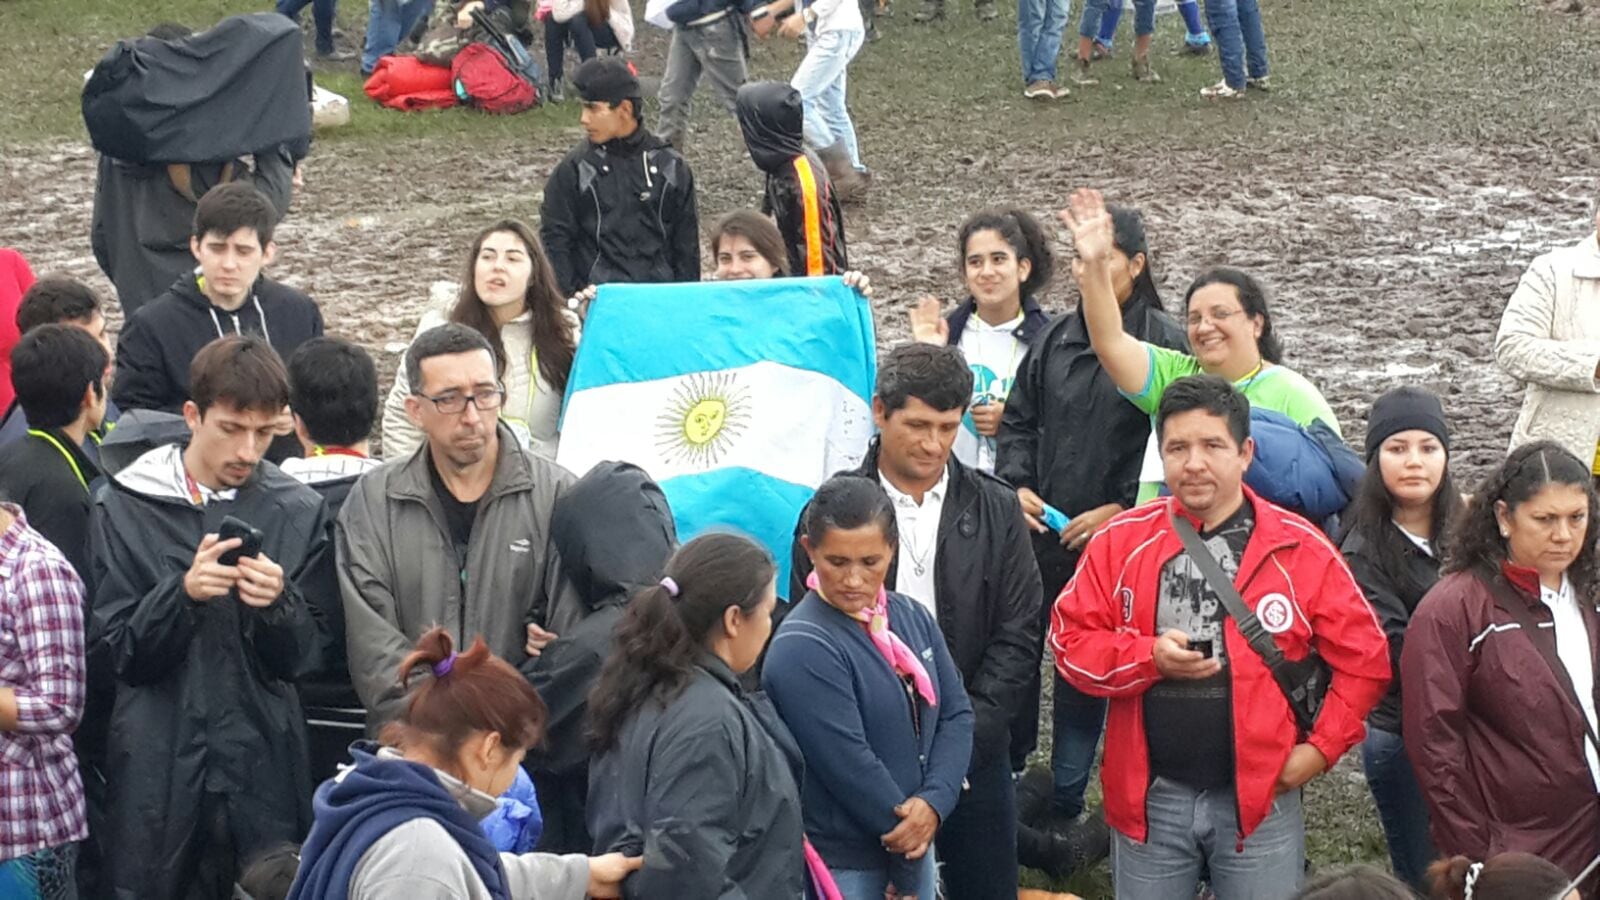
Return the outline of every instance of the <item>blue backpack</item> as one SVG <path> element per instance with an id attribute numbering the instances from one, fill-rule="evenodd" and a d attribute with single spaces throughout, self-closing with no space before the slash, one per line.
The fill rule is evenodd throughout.
<path id="1" fill-rule="evenodd" d="M 1291 510 L 1318 524 L 1338 514 L 1353 500 L 1366 468 L 1360 456 L 1326 423 L 1316 419 L 1308 426 L 1302 426 L 1280 412 L 1251 407 L 1251 434 L 1255 442 L 1255 457 L 1245 475 L 1245 483 L 1267 500 Z"/>

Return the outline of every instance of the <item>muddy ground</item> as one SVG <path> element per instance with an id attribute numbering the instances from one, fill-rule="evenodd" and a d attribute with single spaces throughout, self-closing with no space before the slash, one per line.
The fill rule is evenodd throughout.
<path id="1" fill-rule="evenodd" d="M 1170 308 L 1178 305 L 1186 282 L 1206 266 L 1224 263 L 1253 271 L 1268 287 L 1289 364 L 1319 384 L 1358 447 L 1369 402 L 1390 386 L 1419 383 L 1442 393 L 1453 429 L 1453 462 L 1471 483 L 1502 456 L 1520 398 L 1519 389 L 1492 364 L 1492 341 L 1505 300 L 1532 256 L 1582 237 L 1597 192 L 1595 143 L 1530 133 L 1526 141 L 1486 141 L 1442 131 L 1400 142 L 1356 127 L 1321 133 L 1273 123 L 1273 97 L 1260 99 L 1246 130 L 1178 139 L 1158 133 L 1099 138 L 1090 123 L 1078 128 L 1071 106 L 1041 113 L 1014 99 L 959 106 L 930 122 L 927 103 L 908 113 L 900 95 L 857 81 L 851 89 L 865 156 L 877 175 L 869 201 L 845 211 L 852 262 L 872 277 L 881 347 L 905 338 L 904 308 L 922 291 L 958 300 L 952 235 L 963 216 L 989 203 L 1013 202 L 1046 216 L 1078 185 L 1089 184 L 1145 211 L 1158 278 Z M 478 228 L 503 215 L 535 218 L 544 177 L 577 137 L 576 129 L 544 130 L 511 139 L 445 139 L 384 145 L 321 139 L 308 164 L 307 185 L 280 230 L 274 276 L 310 292 L 322 303 L 330 331 L 359 340 L 390 374 L 437 280 L 458 278 L 468 243 Z M 24 248 L 38 273 L 66 271 L 109 291 L 87 243 L 94 161 L 84 143 L 62 141 L 0 153 L 0 243 Z M 690 159 L 696 170 L 703 224 L 732 208 L 757 205 L 762 187 L 729 119 L 702 94 Z M 1313 861 L 1382 858 L 1381 840 L 1360 775 L 1349 761 L 1312 790 Z M 640 67 L 659 73 L 665 41 L 641 25 Z M 758 59 L 757 69 L 781 77 L 794 67 L 799 51 L 779 47 Z M 1076 298 L 1065 268 L 1044 298 L 1053 312 L 1067 309 Z"/>

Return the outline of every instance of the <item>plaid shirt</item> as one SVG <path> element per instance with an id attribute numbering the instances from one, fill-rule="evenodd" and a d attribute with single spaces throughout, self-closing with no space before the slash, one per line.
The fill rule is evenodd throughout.
<path id="1" fill-rule="evenodd" d="M 28 526 L 18 506 L 3 505 L 17 519 L 0 536 L 0 688 L 14 690 L 19 720 L 13 730 L 0 732 L 0 861 L 85 839 L 87 835 L 84 796 L 71 737 L 82 713 L 85 672 L 83 617 L 84 585 L 59 551 Z"/>

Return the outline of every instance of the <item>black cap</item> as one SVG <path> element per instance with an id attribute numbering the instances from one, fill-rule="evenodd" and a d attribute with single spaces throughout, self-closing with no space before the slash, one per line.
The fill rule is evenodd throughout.
<path id="1" fill-rule="evenodd" d="M 1410 430 L 1423 430 L 1437 437 L 1447 452 L 1450 446 L 1449 431 L 1440 400 L 1429 391 L 1413 387 L 1401 387 L 1387 392 L 1375 401 L 1368 417 L 1368 428 L 1365 440 L 1365 457 L 1370 462 L 1384 441 L 1396 434 Z"/>
<path id="2" fill-rule="evenodd" d="M 617 56 L 601 55 L 584 62 L 577 68 L 572 77 L 572 85 L 583 102 L 605 102 L 616 106 L 624 100 L 638 100 L 641 96 L 641 87 L 636 75 L 627 62 Z"/>

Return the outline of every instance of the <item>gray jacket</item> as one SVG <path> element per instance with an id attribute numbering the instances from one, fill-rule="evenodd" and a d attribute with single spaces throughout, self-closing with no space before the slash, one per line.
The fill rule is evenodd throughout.
<path id="1" fill-rule="evenodd" d="M 557 497 L 575 480 L 572 475 L 552 462 L 521 449 L 507 426 L 499 425 L 499 455 L 493 480 L 480 502 L 465 559 L 458 560 L 441 505 L 431 483 L 427 445 L 360 478 L 337 518 L 335 533 L 350 671 L 357 692 L 368 711 L 369 732 L 398 717 L 405 694 L 397 682 L 397 669 L 418 638 L 435 623 L 446 627 L 459 646 L 481 634 L 492 652 L 516 667 L 525 660 L 526 624 L 535 622 L 559 634 L 582 618 L 582 603 L 562 572 L 559 556 L 550 540 L 550 516 Z"/>

